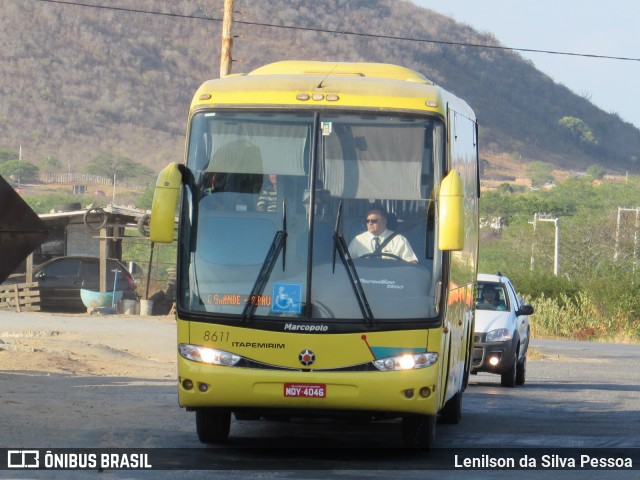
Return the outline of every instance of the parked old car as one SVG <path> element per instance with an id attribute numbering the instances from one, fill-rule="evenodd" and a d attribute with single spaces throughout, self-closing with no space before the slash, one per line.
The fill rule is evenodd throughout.
<path id="1" fill-rule="evenodd" d="M 39 283 L 40 297 L 40 308 L 44 311 L 73 312 L 86 312 L 87 308 L 81 300 L 80 289 L 99 291 L 99 258 L 90 256 L 65 256 L 51 259 L 34 267 L 33 272 L 33 279 Z M 123 299 L 138 300 L 134 279 L 123 263 L 115 259 L 107 259 L 107 291 L 113 290 L 115 281 L 115 290 L 123 291 Z M 22 275 L 12 275 L 3 284 L 23 283 L 26 275 Z"/>
<path id="2" fill-rule="evenodd" d="M 526 304 L 517 294 L 510 280 L 505 276 L 499 273 L 497 275 L 483 274 L 478 274 L 473 359 L 471 373 L 487 372 L 501 375 L 501 385 L 507 387 L 524 384 L 526 373 L 526 359 L 530 335 L 530 328 L 528 318 L 534 311 L 533 307 Z"/>

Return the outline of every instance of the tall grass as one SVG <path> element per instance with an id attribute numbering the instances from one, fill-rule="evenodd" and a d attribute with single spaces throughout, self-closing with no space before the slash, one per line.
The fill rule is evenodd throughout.
<path id="1" fill-rule="evenodd" d="M 551 298 L 542 294 L 538 297 L 525 299 L 535 308 L 535 313 L 530 317 L 531 333 L 534 338 L 548 337 L 581 340 L 604 340 L 634 342 L 640 341 L 640 319 L 629 319 L 628 311 L 625 305 L 617 305 L 610 314 L 602 311 L 597 302 L 587 292 L 578 292 L 576 296 L 571 298 L 564 294 L 560 294 L 557 298 Z"/>

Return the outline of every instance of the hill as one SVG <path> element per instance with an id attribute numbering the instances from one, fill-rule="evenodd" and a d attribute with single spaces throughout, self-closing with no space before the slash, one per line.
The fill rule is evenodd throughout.
<path id="1" fill-rule="evenodd" d="M 103 155 L 125 156 L 157 171 L 169 162 L 182 160 L 184 126 L 190 97 L 203 80 L 219 76 L 222 1 L 84 0 L 81 6 L 49 0 L 1 1 L 0 7 L 0 150 L 17 151 L 21 145 L 24 159 L 37 165 L 44 157 L 54 157 L 67 168 L 81 171 L 90 159 Z M 418 71 L 468 101 L 475 110 L 481 126 L 481 155 L 488 166 L 500 166 L 503 159 L 512 159 L 513 171 L 522 170 L 520 165 L 534 160 L 548 162 L 561 169 L 583 170 L 596 163 L 613 172 L 640 172 L 640 130 L 604 111 L 550 79 L 515 52 L 446 44 L 399 40 L 398 36 L 447 42 L 499 45 L 495 38 L 404 0 L 236 0 L 237 15 L 235 33 L 233 73 L 247 72 L 263 64 L 284 59 L 306 59 L 397 63 Z M 359 32 L 366 35 L 341 35 L 327 31 Z"/>

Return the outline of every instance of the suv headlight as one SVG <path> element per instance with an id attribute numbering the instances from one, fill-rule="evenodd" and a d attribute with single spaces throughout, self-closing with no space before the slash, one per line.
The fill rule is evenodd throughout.
<path id="1" fill-rule="evenodd" d="M 432 365 L 436 363 L 438 358 L 438 354 L 433 352 L 424 352 L 426 353 L 400 355 L 400 356 L 389 357 L 373 361 L 374 366 L 381 371 L 388 371 L 407 370 L 424 368 Z"/>
<path id="2" fill-rule="evenodd" d="M 504 342 L 512 340 L 513 336 L 509 330 L 505 328 L 501 328 L 499 329 L 493 330 L 487 333 L 485 337 L 485 342 Z"/>
<path id="3" fill-rule="evenodd" d="M 179 349 L 180 355 L 185 358 L 193 361 L 215 365 L 228 366 L 234 366 L 241 360 L 241 356 L 224 351 L 207 347 L 188 344 L 180 344 Z"/>

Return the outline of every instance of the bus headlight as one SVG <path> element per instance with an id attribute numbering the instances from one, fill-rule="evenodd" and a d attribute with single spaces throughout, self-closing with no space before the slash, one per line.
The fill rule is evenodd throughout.
<path id="1" fill-rule="evenodd" d="M 188 344 L 180 344 L 179 349 L 180 355 L 185 358 L 193 361 L 215 365 L 228 366 L 234 366 L 241 360 L 240 356 L 221 350 L 200 346 Z"/>
<path id="2" fill-rule="evenodd" d="M 425 353 L 413 354 L 408 354 L 381 359 L 373 361 L 374 366 L 381 371 L 392 371 L 418 369 L 430 366 L 436 363 L 438 358 L 438 353 L 426 352 Z"/>

